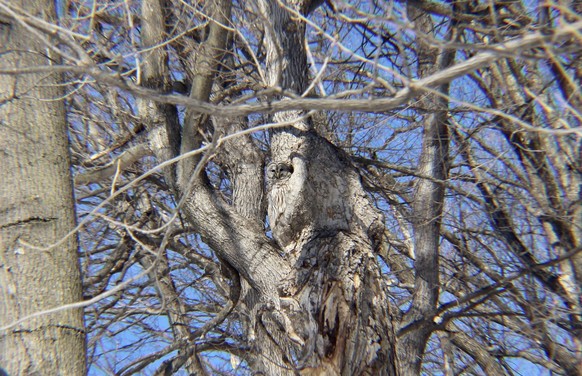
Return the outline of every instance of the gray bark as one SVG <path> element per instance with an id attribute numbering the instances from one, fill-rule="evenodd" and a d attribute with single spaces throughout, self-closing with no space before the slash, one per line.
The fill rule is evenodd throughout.
<path id="1" fill-rule="evenodd" d="M 443 209 L 445 188 L 444 182 L 448 174 L 448 160 L 449 138 L 447 122 L 447 100 L 435 94 L 427 94 L 419 101 L 426 114 L 422 118 L 423 136 L 421 157 L 417 171 L 419 175 L 430 177 L 430 179 L 421 178 L 417 180 L 412 205 L 412 221 L 414 232 L 414 265 L 415 275 L 413 299 L 410 307 L 403 317 L 401 328 L 405 333 L 399 338 L 398 351 L 403 375 L 416 375 L 420 373 L 424 351 L 428 340 L 434 329 L 433 322 L 436 312 L 439 289 L 439 251 L 441 218 Z M 454 52 L 446 52 L 432 45 L 425 39 L 425 35 L 430 35 L 434 29 L 432 18 L 409 3 L 407 8 L 409 17 L 417 26 L 417 69 L 420 77 L 425 77 L 448 66 L 453 60 Z M 438 90 L 443 94 L 447 93 L 449 85 L 445 84 Z"/>
<path id="2" fill-rule="evenodd" d="M 76 235 L 67 235 L 75 226 L 74 208 L 64 104 L 62 98 L 64 92 L 58 85 L 61 81 L 59 74 L 33 74 L 24 76 L 0 76 L 0 209 L 0 328 L 31 314 L 81 300 L 81 283 L 77 255 Z M 39 316 L 27 320 L 0 333 L 0 365 L 10 375 L 81 375 L 85 373 L 85 334 L 82 308 Z M 0 22 L 0 48 L 2 52 L 1 64 L 3 68 L 18 68 L 51 64 L 58 61 L 59 56 L 40 40 L 45 37 L 50 44 L 56 42 L 30 25 L 23 25 L 19 21 L 5 17 Z M 36 16 L 49 20 L 55 20 L 54 1 L 20 1 L 19 5 Z"/>
<path id="3" fill-rule="evenodd" d="M 203 168 L 206 161 L 199 156 L 179 161 L 177 168 L 168 168 L 164 177 L 173 188 L 176 196 L 183 199 L 182 209 L 187 219 L 197 230 L 205 241 L 228 266 L 234 268 L 243 278 L 243 307 L 247 310 L 243 316 L 251 319 L 245 323 L 250 337 L 267 335 L 264 327 L 272 325 L 260 318 L 270 316 L 270 311 L 279 310 L 281 305 L 277 288 L 290 270 L 288 262 L 282 258 L 273 242 L 264 235 L 262 193 L 263 188 L 262 171 L 263 161 L 257 159 L 257 151 L 250 146 L 250 138 L 241 136 L 235 147 L 229 147 L 229 152 L 223 155 L 222 161 L 229 169 L 234 186 L 233 205 L 229 205 L 210 188 Z M 184 127 L 181 135 L 176 131 L 175 110 L 161 107 L 152 101 L 143 100 L 140 109 L 141 115 L 147 120 L 151 146 L 158 159 L 162 161 L 193 150 L 201 146 L 205 129 L 210 126 L 207 117 L 193 110 L 187 110 Z M 229 25 L 230 1 L 208 2 L 207 13 L 210 21 L 205 42 L 195 46 L 198 53 L 181 56 L 189 70 L 192 85 L 189 97 L 208 102 L 221 57 L 226 49 L 226 31 L 222 25 Z M 267 341 L 255 341 L 255 350 L 250 356 L 249 363 L 269 374 L 276 374 L 288 361 L 280 350 Z M 143 7 L 144 25 L 142 42 L 146 46 L 154 46 L 162 43 L 164 36 L 163 21 L 156 16 L 164 12 L 160 2 L 153 2 Z M 167 67 L 160 63 L 166 58 L 161 53 L 149 55 L 153 61 L 145 66 L 143 71 L 144 77 L 149 77 L 143 84 L 164 88 L 161 78 L 167 75 Z M 217 119 L 214 123 L 216 135 L 240 129 L 237 119 L 228 124 L 222 119 Z M 275 317 L 275 326 L 279 328 L 286 318 Z M 152 125 L 151 118 L 162 120 Z M 276 328 L 271 335 L 278 336 Z M 158 9 L 150 12 L 150 6 Z"/>
<path id="4" fill-rule="evenodd" d="M 273 161 L 293 169 L 289 187 L 281 190 L 287 204 L 277 224 L 273 216 L 271 227 L 278 246 L 264 235 L 261 195 L 256 196 L 260 187 L 252 179 L 263 165 L 252 147 L 240 147 L 251 140 L 245 137 L 233 142 L 240 151 L 228 144 L 229 150 L 220 159 L 230 170 L 234 193 L 232 205 L 227 204 L 210 188 L 200 163 L 205 163 L 205 158 L 200 156 L 178 162 L 178 169 L 166 171 L 165 176 L 183 204 L 182 209 L 190 223 L 222 260 L 239 272 L 244 279 L 242 303 L 238 309 L 250 320 L 245 324 L 252 348 L 249 361 L 253 369 L 270 375 L 302 373 L 307 374 L 396 374 L 394 338 L 383 285 L 374 252 L 382 225 L 382 217 L 371 205 L 361 185 L 360 177 L 340 150 L 310 130 L 310 120 L 295 121 L 300 112 L 275 113 L 275 121 L 292 120 L 292 126 L 272 135 L 271 153 Z M 303 91 L 307 78 L 307 67 L 303 45 L 304 24 L 276 2 L 259 4 L 265 18 L 268 84 L 295 92 Z M 202 101 L 209 101 L 211 84 L 218 70 L 218 62 L 226 46 L 226 31 L 220 24 L 228 24 L 228 1 L 208 2 L 209 26 L 195 56 L 182 56 L 191 75 L 192 85 L 190 97 Z M 205 116 L 188 109 L 181 139 L 172 135 L 173 116 L 145 99 L 140 106 L 143 117 L 163 120 L 149 126 L 151 147 L 160 160 L 166 160 L 175 155 L 177 149 L 168 145 L 178 145 L 181 155 L 201 146 L 203 132 L 210 126 Z M 165 57 L 151 54 L 153 61 L 144 67 L 144 85 L 162 88 L 166 69 L 159 63 Z M 163 31 L 160 20 L 156 21 L 153 13 L 145 14 L 152 22 L 145 20 L 142 41 L 147 47 L 162 43 Z M 218 119 L 212 123 L 215 135 L 241 128 L 235 118 L 230 125 Z M 310 8 L 307 4 L 295 4 L 297 11 Z"/>
<path id="5" fill-rule="evenodd" d="M 323 375 L 392 375 L 397 373 L 392 325 L 385 291 L 374 252 L 383 225 L 381 216 L 371 205 L 363 189 L 360 177 L 342 151 L 315 133 L 305 113 L 296 110 L 273 114 L 275 122 L 288 122 L 289 126 L 273 131 L 271 139 L 271 163 L 269 187 L 269 222 L 275 239 L 295 268 L 289 285 L 283 290 L 286 297 L 298 304 L 290 314 L 295 331 L 300 340 L 292 338 L 293 342 L 300 344 L 295 367 L 304 374 Z M 307 68 L 304 46 L 305 23 L 299 19 L 308 2 L 258 1 L 258 6 L 264 21 L 268 85 L 297 95 L 306 94 Z"/>

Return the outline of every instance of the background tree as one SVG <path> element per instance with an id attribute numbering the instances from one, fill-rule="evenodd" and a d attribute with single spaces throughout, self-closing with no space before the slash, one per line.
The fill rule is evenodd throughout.
<path id="1" fill-rule="evenodd" d="M 35 313 L 81 301 L 82 295 L 76 235 L 70 233 L 75 226 L 74 204 L 67 137 L 66 110 L 62 99 L 65 93 L 61 75 L 48 70 L 27 75 L 0 75 L 0 213 L 0 327 L 4 327 Z M 4 370 L 10 375 L 78 375 L 86 373 L 83 309 L 79 308 L 30 318 L 15 326 L 10 326 L 0 334 L 0 371 Z M 29 17 L 35 17 L 36 28 L 12 13 L 6 14 L 5 3 L 0 14 L 0 56 L 2 69 L 26 70 L 34 67 L 58 64 L 61 52 L 56 39 L 51 34 L 56 17 L 53 1 L 12 1 L 11 7 L 26 7 Z"/>
<path id="2" fill-rule="evenodd" d="M 59 27 L 50 30 L 64 56 L 63 64 L 25 69 L 2 68 L 0 73 L 18 76 L 33 72 L 67 72 L 67 111 L 76 185 L 91 373 L 120 374 L 216 373 L 313 374 L 514 374 L 523 369 L 580 375 L 581 180 L 580 3 L 380 1 L 193 1 L 63 2 Z M 2 1 L 2 14 L 46 32 L 27 11 Z"/>

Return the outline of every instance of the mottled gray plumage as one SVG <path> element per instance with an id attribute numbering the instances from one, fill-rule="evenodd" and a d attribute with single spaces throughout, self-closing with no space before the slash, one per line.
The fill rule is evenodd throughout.
<path id="1" fill-rule="evenodd" d="M 285 163 L 279 163 L 271 162 L 267 167 L 267 176 L 269 183 L 281 180 L 288 179 L 291 175 L 293 171 L 293 167 L 289 164 Z"/>

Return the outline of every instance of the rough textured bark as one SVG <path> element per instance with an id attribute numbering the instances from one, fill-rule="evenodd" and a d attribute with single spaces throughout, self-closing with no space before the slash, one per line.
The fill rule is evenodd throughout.
<path id="1" fill-rule="evenodd" d="M 269 170 L 269 222 L 275 239 L 295 268 L 288 285 L 283 291 L 285 296 L 298 304 L 291 312 L 292 322 L 299 338 L 294 341 L 297 347 L 294 367 L 303 374 L 322 375 L 392 375 L 397 373 L 392 325 L 385 292 L 374 251 L 382 224 L 382 216 L 373 209 L 362 187 L 361 179 L 342 151 L 314 132 L 310 120 L 300 110 L 274 114 L 275 122 L 287 122 L 290 126 L 273 131 L 271 139 L 271 162 Z M 259 1 L 258 5 L 264 21 L 268 85 L 296 95 L 306 94 L 307 70 L 306 55 L 303 42 L 305 25 L 301 18 L 310 7 L 310 2 Z"/>
<path id="2" fill-rule="evenodd" d="M 58 74 L 34 74 L 18 77 L 0 76 L 0 189 L 0 328 L 30 314 L 81 300 L 81 284 L 77 256 L 77 236 L 67 236 L 75 224 L 68 144 L 62 89 L 58 85 L 61 79 Z M 11 375 L 81 375 L 85 373 L 85 336 L 82 308 L 36 317 L 0 333 L 0 365 Z M 59 58 L 40 38 L 46 38 L 48 43 L 55 43 L 49 36 L 34 29 L 34 25 L 23 25 L 19 21 L 5 17 L 0 20 L 0 49 L 2 53 L 1 66 L 19 68 L 55 63 Z M 47 20 L 55 20 L 54 1 L 20 1 L 19 4 L 29 12 Z"/>
<path id="3" fill-rule="evenodd" d="M 199 157 L 179 162 L 176 175 L 166 174 L 178 196 L 184 198 L 183 210 L 187 218 L 217 255 L 240 273 L 249 284 L 244 297 L 245 315 L 251 319 L 245 328 L 251 341 L 252 354 L 249 362 L 255 370 L 270 375 L 302 373 L 307 374 L 396 374 L 396 367 L 393 332 L 384 289 L 374 251 L 382 224 L 382 216 L 372 208 L 362 187 L 360 177 L 340 150 L 313 132 L 310 123 L 300 111 L 275 114 L 275 121 L 289 121 L 292 126 L 273 134 L 271 146 L 272 161 L 291 171 L 289 185 L 280 189 L 286 205 L 277 221 L 271 212 L 270 216 L 272 233 L 285 254 L 263 234 L 262 203 L 249 210 L 248 194 L 256 194 L 259 187 L 254 183 L 245 187 L 260 166 L 251 148 L 241 153 L 232 148 L 221 158 L 231 171 L 234 187 L 233 206 L 228 205 L 209 188 L 203 171 L 193 176 Z M 259 2 L 266 32 L 268 85 L 297 93 L 304 90 L 307 77 L 307 64 L 303 46 L 304 24 L 299 18 L 309 4 L 293 4 L 289 10 L 277 2 Z M 190 97 L 205 101 L 210 99 L 210 84 L 218 70 L 218 61 L 226 46 L 223 25 L 228 25 L 228 2 L 208 3 L 209 24 L 199 47 L 201 53 L 190 59 L 184 55 L 192 80 Z M 186 153 L 200 146 L 202 131 L 209 126 L 205 117 L 193 111 L 187 111 L 179 152 Z M 168 121 L 162 137 L 150 138 L 154 151 L 163 160 L 170 133 Z M 147 47 L 162 42 L 162 33 L 158 22 L 143 24 L 153 30 L 143 34 L 154 39 L 141 38 Z M 163 77 L 165 73 L 159 64 L 153 62 L 144 68 L 144 77 Z M 166 116 L 150 102 L 142 105 L 144 116 L 156 119 Z M 215 120 L 214 132 L 234 131 L 238 126 Z M 283 182 L 270 181 L 270 191 Z"/>
<path id="4" fill-rule="evenodd" d="M 192 162 L 185 162 L 180 165 L 176 174 L 165 175 L 169 184 L 173 186 L 177 196 L 184 200 L 182 209 L 203 238 L 221 257 L 239 270 L 242 276 L 248 280 L 256 290 L 273 297 L 276 290 L 273 282 L 282 279 L 289 270 L 288 263 L 281 258 L 271 240 L 264 235 L 262 222 L 248 220 L 239 214 L 222 199 L 213 192 L 203 171 L 194 174 Z M 172 136 L 174 131 L 172 115 L 155 108 L 153 101 L 145 101 L 143 115 L 162 120 L 153 124 L 147 123 L 151 146 L 159 159 L 165 160 L 178 154 L 168 154 L 167 151 L 178 153 L 167 145 L 180 144 L 180 152 L 185 153 L 201 146 L 202 140 L 196 135 L 201 132 L 200 123 L 189 120 L 180 139 L 176 140 L 177 136 Z M 204 98 L 206 85 L 203 81 L 191 89 L 191 97 Z M 229 6 L 229 2 L 216 2 L 213 8 L 217 10 L 217 16 L 225 17 L 224 9 Z M 144 68 L 144 76 L 161 77 L 165 74 L 164 70 L 154 70 L 149 73 Z M 210 71 L 216 71 L 219 62 L 213 59 Z M 222 44 L 226 39 L 217 37 L 212 41 Z M 210 22 L 211 28 L 221 28 L 221 24 Z M 214 50 L 225 51 L 225 46 L 216 45 Z M 185 134 L 194 135 L 192 139 L 182 142 L 186 138 Z M 210 61 L 202 59 L 202 65 L 210 64 Z M 197 113 L 191 113 L 192 116 L 197 117 Z M 214 76 L 207 76 L 208 81 Z M 162 34 L 154 34 L 161 38 Z"/>
<path id="5" fill-rule="evenodd" d="M 249 336 L 254 337 L 258 333 L 265 333 L 266 318 L 271 312 L 280 310 L 280 302 L 277 288 L 289 271 L 289 264 L 280 255 L 273 242 L 264 235 L 262 194 L 256 194 L 263 191 L 262 171 L 263 161 L 256 159 L 256 150 L 237 143 L 238 149 L 231 149 L 231 153 L 226 153 L 222 161 L 231 172 L 234 186 L 233 205 L 229 205 L 213 192 L 208 183 L 204 170 L 196 170 L 198 163 L 206 161 L 199 156 L 181 160 L 176 169 L 170 168 L 165 174 L 166 179 L 173 188 L 176 196 L 184 199 L 182 209 L 190 223 L 197 229 L 204 240 L 224 262 L 237 271 L 247 281 L 242 283 L 244 305 L 248 311 L 244 314 L 251 319 L 246 323 Z M 210 21 L 198 46 L 199 54 L 187 54 L 182 57 L 190 75 L 191 86 L 190 97 L 204 101 L 209 101 L 212 85 L 219 70 L 220 60 L 226 50 L 227 32 L 223 25 L 229 25 L 230 1 L 207 2 L 207 10 Z M 165 111 L 152 101 L 142 101 L 141 113 L 144 119 L 161 119 L 160 123 L 148 125 L 151 146 L 159 160 L 166 160 L 177 155 L 189 152 L 201 146 L 205 129 L 210 126 L 207 116 L 190 109 L 186 111 L 185 123 L 181 135 L 177 134 L 174 121 L 175 111 Z M 257 342 L 249 362 L 267 374 L 275 374 L 288 361 L 282 352 L 267 341 Z M 143 7 L 145 36 L 142 40 L 145 46 L 155 46 L 162 43 L 164 37 L 163 20 L 157 17 L 164 9 L 161 2 L 154 2 Z M 167 68 L 159 62 L 164 62 L 163 52 L 149 56 L 152 60 L 144 69 L 144 77 L 149 77 L 143 84 L 164 87 L 160 78 L 167 74 Z M 238 130 L 238 119 L 227 125 L 222 118 L 213 123 L 216 135 Z M 288 320 L 285 316 L 276 316 L 272 335 L 278 336 L 279 327 L 284 327 Z M 242 137 L 242 142 L 250 142 L 250 138 Z M 150 6 L 159 10 L 150 11 Z M 168 148 L 169 144 L 177 147 Z"/>

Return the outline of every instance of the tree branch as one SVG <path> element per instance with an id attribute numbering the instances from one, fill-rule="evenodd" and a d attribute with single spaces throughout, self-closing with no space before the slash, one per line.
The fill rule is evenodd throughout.
<path id="1" fill-rule="evenodd" d="M 64 72 L 91 76 L 97 81 L 123 89 L 139 97 L 149 99 L 157 102 L 190 107 L 196 111 L 207 115 L 237 117 L 259 112 L 266 113 L 272 113 L 291 110 L 312 110 L 382 112 L 392 110 L 403 105 L 420 93 L 450 82 L 505 57 L 518 54 L 523 51 L 542 46 L 546 44 L 557 43 L 582 31 L 582 21 L 564 25 L 552 34 L 548 35 L 537 32 L 500 44 L 480 47 L 489 49 L 465 61 L 444 69 L 422 79 L 409 81 L 406 87 L 396 93 L 394 97 L 370 99 L 312 98 L 298 98 L 289 93 L 281 92 L 292 99 L 233 105 L 217 105 L 175 94 L 163 94 L 157 90 L 145 88 L 123 79 L 119 74 L 105 72 L 94 66 L 69 66 L 57 65 L 39 66 L 24 68 L 0 68 L 0 74 L 11 75 L 29 74 L 47 72 Z M 263 95 L 260 91 L 256 95 Z"/>
<path id="2" fill-rule="evenodd" d="M 139 160 L 143 157 L 152 153 L 146 144 L 140 144 L 128 149 L 119 156 L 105 166 L 83 172 L 75 176 L 75 185 L 82 185 L 103 180 L 113 175 L 118 171 L 123 171 L 128 167 Z"/>

